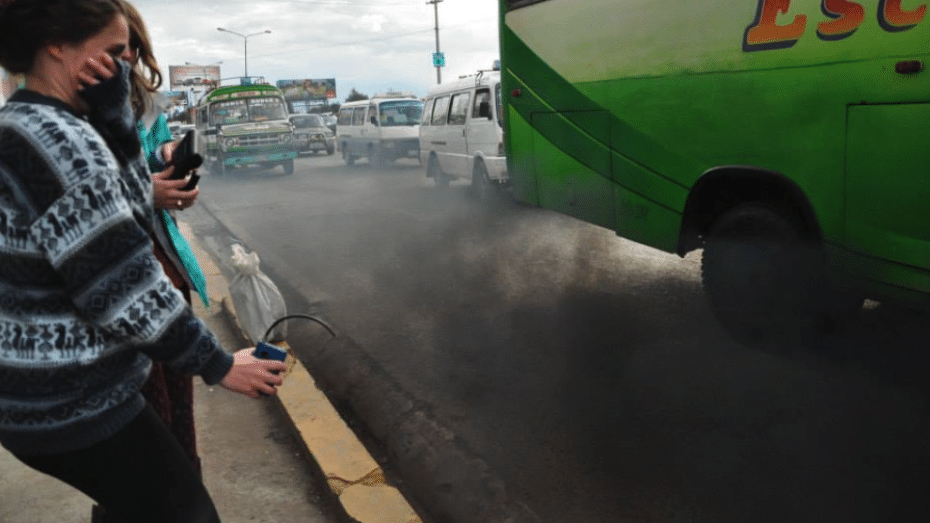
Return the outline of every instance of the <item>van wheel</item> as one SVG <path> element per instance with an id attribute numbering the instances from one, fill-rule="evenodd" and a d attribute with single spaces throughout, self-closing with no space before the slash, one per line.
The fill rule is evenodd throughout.
<path id="1" fill-rule="evenodd" d="M 281 164 L 285 175 L 292 175 L 294 172 L 294 161 L 293 159 L 285 161 Z"/>
<path id="2" fill-rule="evenodd" d="M 342 155 L 343 159 L 348 166 L 353 165 L 355 161 L 355 157 L 347 151 L 346 144 L 342 144 L 341 147 Z"/>
<path id="3" fill-rule="evenodd" d="M 471 184 L 471 193 L 477 200 L 489 200 L 493 195 L 493 188 L 491 185 L 486 168 L 481 160 L 475 162 Z"/>
<path id="4" fill-rule="evenodd" d="M 437 187 L 442 188 L 447 188 L 449 185 L 449 178 L 442 170 L 437 158 L 435 156 L 431 156 L 428 162 L 427 172 L 427 176 L 433 178 Z"/>
<path id="5" fill-rule="evenodd" d="M 329 147 L 326 149 L 327 155 L 333 155 L 335 150 L 335 147 Z"/>
<path id="6" fill-rule="evenodd" d="M 758 202 L 737 206 L 718 217 L 711 227 L 705 242 L 702 263 L 702 274 L 704 289 L 714 313 L 721 325 L 738 341 L 752 344 L 764 341 L 815 341 L 825 273 L 824 258 L 819 244 L 805 237 L 801 224 L 786 210 Z"/>

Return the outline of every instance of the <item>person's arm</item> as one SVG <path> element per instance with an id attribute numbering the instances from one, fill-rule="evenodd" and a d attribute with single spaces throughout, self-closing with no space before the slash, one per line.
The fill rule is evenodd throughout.
<path id="1" fill-rule="evenodd" d="M 187 374 L 200 374 L 208 384 L 220 383 L 224 387 L 256 397 L 258 390 L 270 394 L 282 380 L 270 372 L 287 368 L 280 362 L 255 360 L 239 351 L 235 358 L 223 351 L 216 338 L 194 314 L 167 277 L 155 256 L 148 232 L 137 219 L 128 192 L 148 190 L 148 171 L 140 164 L 121 166 L 99 146 L 93 136 L 61 134 L 69 143 L 58 144 L 84 157 L 86 168 L 78 173 L 59 171 L 46 180 L 24 180 L 24 186 L 37 210 L 38 217 L 30 226 L 30 233 L 45 252 L 46 259 L 56 270 L 77 309 L 103 332 L 109 346 L 131 345 Z M 51 165 L 54 170 L 68 167 Z M 144 193 L 136 196 L 144 202 Z"/>

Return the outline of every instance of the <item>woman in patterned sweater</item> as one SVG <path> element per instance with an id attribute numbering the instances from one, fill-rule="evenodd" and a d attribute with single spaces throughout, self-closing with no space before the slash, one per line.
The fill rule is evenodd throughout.
<path id="1" fill-rule="evenodd" d="M 0 5 L 0 66 L 25 76 L 27 88 L 15 94 L 0 110 L 0 443 L 25 464 L 73 485 L 107 508 L 134 522 L 219 522 L 213 503 L 185 454 L 139 393 L 153 359 L 214 384 L 257 398 L 259 393 L 274 394 L 282 379 L 271 372 L 284 369 L 283 363 L 254 360 L 246 348 L 231 356 L 224 351 L 167 278 L 152 251 L 152 180 L 140 149 L 129 101 L 128 65 L 117 60 L 128 48 L 129 32 L 125 16 L 116 0 L 16 0 Z"/>

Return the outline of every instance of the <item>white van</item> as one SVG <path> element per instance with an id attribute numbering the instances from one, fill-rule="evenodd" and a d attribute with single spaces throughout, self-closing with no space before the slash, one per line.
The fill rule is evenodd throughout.
<path id="1" fill-rule="evenodd" d="M 352 165 L 357 158 L 366 157 L 371 164 L 380 165 L 402 158 L 419 159 L 419 126 L 424 103 L 411 94 L 389 93 L 377 94 L 369 100 L 356 101 L 343 104 L 340 109 L 337 121 L 337 140 L 339 148 L 347 165 Z"/>
<path id="2" fill-rule="evenodd" d="M 435 87 L 426 97 L 424 114 L 420 127 L 420 159 L 427 167 L 427 177 L 432 177 L 438 187 L 447 186 L 451 180 L 459 178 L 470 179 L 475 195 L 481 197 L 489 195 L 494 187 L 507 184 L 509 180 L 503 143 L 503 127 L 501 107 L 501 86 L 499 70 L 486 71 Z"/>

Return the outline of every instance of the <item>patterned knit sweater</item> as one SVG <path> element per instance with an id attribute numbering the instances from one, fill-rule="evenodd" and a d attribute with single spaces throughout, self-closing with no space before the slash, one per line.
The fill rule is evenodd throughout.
<path id="1" fill-rule="evenodd" d="M 88 122 L 72 113 L 65 103 L 22 90 L 0 108 L 0 443 L 14 453 L 29 455 L 59 453 L 83 448 L 105 439 L 124 427 L 145 405 L 139 392 L 154 358 L 189 375 L 200 374 L 209 385 L 219 382 L 232 366 L 232 360 L 172 286 L 154 255 L 150 235 L 154 218 L 151 178 L 143 156 L 117 159 L 101 135 Z"/>

